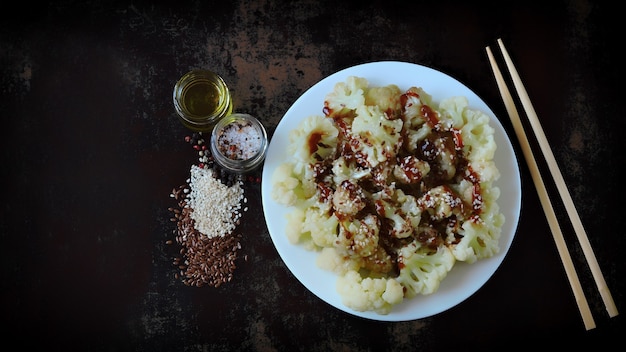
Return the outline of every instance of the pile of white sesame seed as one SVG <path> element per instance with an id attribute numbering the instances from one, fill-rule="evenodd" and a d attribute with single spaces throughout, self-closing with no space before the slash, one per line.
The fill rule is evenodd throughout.
<path id="1" fill-rule="evenodd" d="M 190 215 L 195 222 L 195 228 L 210 238 L 217 236 L 222 236 L 233 231 L 241 216 L 242 202 L 247 200 L 244 196 L 240 181 L 229 187 L 220 182 L 215 176 L 212 169 L 203 168 L 193 165 L 191 168 L 191 176 L 188 180 L 190 190 L 187 196 L 187 204 L 194 210 Z"/>

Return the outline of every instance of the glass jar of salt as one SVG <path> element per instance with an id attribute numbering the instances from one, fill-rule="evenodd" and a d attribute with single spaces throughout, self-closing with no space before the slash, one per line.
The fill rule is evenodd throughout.
<path id="1" fill-rule="evenodd" d="M 213 128 L 211 138 L 210 149 L 215 161 L 224 168 L 230 171 L 238 173 L 245 173 L 254 170 L 264 161 L 268 145 L 267 133 L 263 125 L 254 117 L 248 114 L 240 113 L 233 113 L 218 121 Z"/>

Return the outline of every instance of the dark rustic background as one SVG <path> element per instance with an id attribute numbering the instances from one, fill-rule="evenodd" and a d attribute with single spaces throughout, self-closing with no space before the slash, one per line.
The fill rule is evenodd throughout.
<path id="1" fill-rule="evenodd" d="M 522 163 L 523 207 L 516 238 L 501 267 L 482 289 L 459 305 L 441 314 L 411 322 L 387 323 L 359 319 L 331 307 L 306 290 L 289 272 L 273 247 L 262 215 L 259 183 L 245 185 L 251 211 L 243 215 L 241 257 L 232 282 L 219 288 L 190 288 L 175 279 L 171 259 L 176 250 L 164 244 L 174 226 L 169 220 L 170 190 L 184 182 L 197 155 L 183 139 L 188 133 L 175 117 L 171 96 L 174 82 L 191 68 L 207 68 L 220 73 L 233 89 L 236 110 L 258 116 L 271 133 L 291 104 L 308 88 L 331 73 L 356 64 L 382 60 L 408 61 L 432 67 L 459 79 L 482 97 L 514 136 L 487 59 L 485 46 L 497 47 L 496 40 L 502 37 L 525 83 L 619 309 L 625 309 L 624 232 L 621 221 L 625 209 L 620 168 L 624 161 L 624 61 L 620 35 L 623 19 L 615 7 L 590 0 L 549 2 L 381 1 L 346 3 L 335 1 L 174 1 L 165 3 L 86 0 L 42 3 L 16 2 L 0 4 L 0 175 L 3 182 L 0 213 L 2 341 L 30 348 L 94 351 L 396 351 L 495 350 L 538 347 L 550 342 L 557 346 L 595 347 L 605 342 L 616 342 L 625 329 L 622 315 L 609 319 L 553 183 L 547 183 L 598 328 L 585 331 L 546 220 L 516 139 L 512 138 Z M 545 162 L 539 165 L 547 177 Z"/>

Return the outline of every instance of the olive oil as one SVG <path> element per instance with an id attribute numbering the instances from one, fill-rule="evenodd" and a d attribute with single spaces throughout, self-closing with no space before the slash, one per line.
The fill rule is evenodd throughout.
<path id="1" fill-rule="evenodd" d="M 184 107 L 191 115 L 201 117 L 213 114 L 219 107 L 221 98 L 221 94 L 218 87 L 208 80 L 199 80 L 188 85 L 184 90 L 182 94 Z"/>
<path id="2" fill-rule="evenodd" d="M 204 70 L 193 70 L 184 75 L 175 85 L 173 95 L 174 105 L 182 123 L 191 130 L 198 131 L 210 131 L 215 123 L 232 112 L 232 101 L 228 87 L 220 76 L 210 71 Z"/>

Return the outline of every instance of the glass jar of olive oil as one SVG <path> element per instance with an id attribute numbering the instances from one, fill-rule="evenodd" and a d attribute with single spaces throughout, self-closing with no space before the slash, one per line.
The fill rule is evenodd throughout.
<path id="1" fill-rule="evenodd" d="M 173 96 L 174 107 L 183 125 L 192 130 L 201 132 L 210 131 L 216 122 L 231 113 L 233 108 L 230 92 L 224 80 L 216 73 L 206 70 L 192 70 L 181 77 L 174 87 Z"/>

